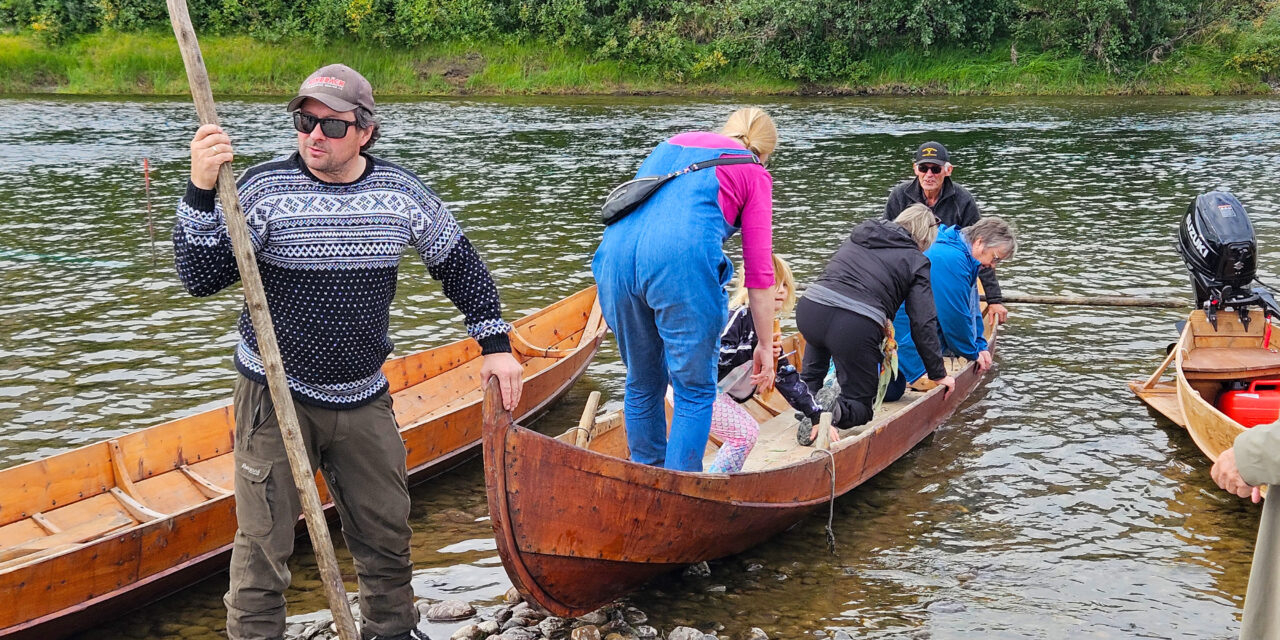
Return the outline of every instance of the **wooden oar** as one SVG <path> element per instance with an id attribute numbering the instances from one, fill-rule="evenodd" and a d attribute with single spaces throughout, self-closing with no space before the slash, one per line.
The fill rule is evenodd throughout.
<path id="1" fill-rule="evenodd" d="M 293 477 L 300 495 L 305 518 L 328 601 L 340 640 L 358 640 L 358 634 L 336 560 L 331 539 L 298 423 L 255 257 L 236 189 L 235 179 L 230 163 L 224 163 L 218 168 L 217 193 L 223 208 L 225 221 L 236 258 L 250 315 Z M 183 57 L 196 110 L 202 125 L 219 123 L 207 73 L 189 15 L 186 0 L 166 0 L 172 24 Z"/>
<path id="2" fill-rule="evenodd" d="M 1004 302 L 1018 304 L 1072 305 L 1089 306 L 1144 307 L 1187 309 L 1191 308 L 1191 303 L 1185 300 L 1143 297 L 1117 296 L 1046 296 L 1015 294 L 1006 294 L 1002 297 Z"/>

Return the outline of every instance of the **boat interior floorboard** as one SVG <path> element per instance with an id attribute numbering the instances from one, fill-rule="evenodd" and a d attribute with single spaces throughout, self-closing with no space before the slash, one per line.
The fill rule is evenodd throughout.
<path id="1" fill-rule="evenodd" d="M 800 445 L 796 439 L 797 421 L 789 407 L 776 417 L 761 423 L 759 436 L 756 444 L 743 466 L 743 472 L 758 471 L 785 466 L 809 458 L 815 451 L 815 447 Z M 850 440 L 882 423 L 926 394 L 908 388 L 902 398 L 894 402 L 884 402 L 869 423 L 843 431 L 841 441 Z M 970 362 L 961 358 L 945 358 L 948 373 L 955 374 Z M 704 459 L 704 469 L 714 460 L 717 449 L 712 445 Z M 841 447 L 840 442 L 833 442 L 832 447 Z"/>

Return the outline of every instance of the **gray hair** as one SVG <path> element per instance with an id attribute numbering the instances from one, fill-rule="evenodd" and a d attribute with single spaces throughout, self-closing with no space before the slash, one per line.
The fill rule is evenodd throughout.
<path id="1" fill-rule="evenodd" d="M 916 242 L 922 252 L 930 248 L 936 239 L 938 231 L 937 226 L 937 219 L 932 210 L 923 204 L 917 203 L 905 208 L 893 221 L 905 228 Z"/>
<path id="2" fill-rule="evenodd" d="M 372 128 L 372 133 L 369 140 L 359 149 L 363 152 L 367 151 L 380 137 L 380 119 L 371 111 L 363 107 L 357 107 L 354 112 L 356 118 L 355 122 L 357 127 L 363 130 Z"/>
<path id="3" fill-rule="evenodd" d="M 1007 255 L 1003 259 L 1012 258 L 1017 251 L 1017 242 L 1013 225 L 1001 218 L 996 216 L 982 217 L 978 222 L 961 230 L 963 234 L 971 245 L 978 240 L 982 241 L 985 247 L 993 249 L 1006 251 Z"/>

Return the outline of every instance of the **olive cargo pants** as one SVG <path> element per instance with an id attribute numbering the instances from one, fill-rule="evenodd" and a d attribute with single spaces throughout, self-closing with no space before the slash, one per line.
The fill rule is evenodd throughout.
<path id="1" fill-rule="evenodd" d="M 352 410 L 335 410 L 294 403 L 311 466 L 321 470 L 341 518 L 343 536 L 354 559 L 358 579 L 363 636 L 394 635 L 409 631 L 419 621 L 411 587 L 410 530 L 408 520 L 410 501 L 407 489 L 406 452 L 394 418 L 390 394 L 385 393 L 369 404 Z M 284 593 L 292 578 L 286 562 L 294 550 L 295 527 L 302 510 L 267 387 L 239 376 L 234 393 L 237 531 L 230 566 L 230 587 L 223 600 L 228 610 L 227 633 L 232 640 L 276 640 L 284 636 L 286 611 Z"/>

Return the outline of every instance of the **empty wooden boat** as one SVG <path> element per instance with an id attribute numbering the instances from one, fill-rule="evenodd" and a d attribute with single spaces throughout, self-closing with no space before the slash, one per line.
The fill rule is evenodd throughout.
<path id="1" fill-rule="evenodd" d="M 0 471 L 0 593 L 6 594 L 6 606 L 0 607 L 0 637 L 52 639 L 88 627 L 225 568 L 235 530 L 233 449 L 234 413 L 230 405 Z M 474 451 L 481 438 L 480 346 L 467 339 L 386 362 L 384 369 L 394 395 L 394 407 L 407 448 L 410 477 L 418 481 L 446 469 Z M 568 390 L 593 358 L 606 332 L 593 286 L 513 323 L 512 344 L 525 369 L 524 391 L 516 415 L 533 418 Z"/>
<path id="2" fill-rule="evenodd" d="M 1217 408 L 1216 402 L 1230 383 L 1280 377 L 1280 348 L 1270 338 L 1272 326 L 1261 309 L 1252 309 L 1247 327 L 1235 312 L 1218 312 L 1216 329 L 1201 309 L 1191 312 L 1179 340 L 1160 367 L 1146 380 L 1131 381 L 1129 385 L 1136 395 L 1156 411 L 1186 429 L 1197 446 L 1210 461 L 1215 461 L 1222 452 L 1233 445 L 1236 436 L 1247 428 Z M 1161 379 L 1169 366 L 1173 364 L 1173 378 L 1170 382 Z"/>
<path id="3" fill-rule="evenodd" d="M 761 434 L 741 473 L 726 474 L 677 472 L 629 462 L 622 414 L 613 412 L 552 438 L 518 426 L 499 404 L 493 384 L 486 392 L 484 451 L 489 508 L 499 553 L 509 576 L 522 595 L 560 616 L 579 616 L 633 590 L 657 575 L 698 562 L 739 553 L 794 525 L 816 508 L 853 489 L 900 458 L 949 417 L 983 378 L 971 362 L 956 359 L 947 364 L 957 382 L 954 394 L 944 397 L 944 389 L 907 393 L 899 402 L 887 403 L 871 422 L 824 449 L 797 445 L 794 412 L 777 393 L 751 399 L 745 406 L 760 423 Z M 784 339 L 784 350 L 802 353 L 804 345 L 796 335 Z M 707 464 L 714 455 L 714 446 L 709 444 Z"/>

